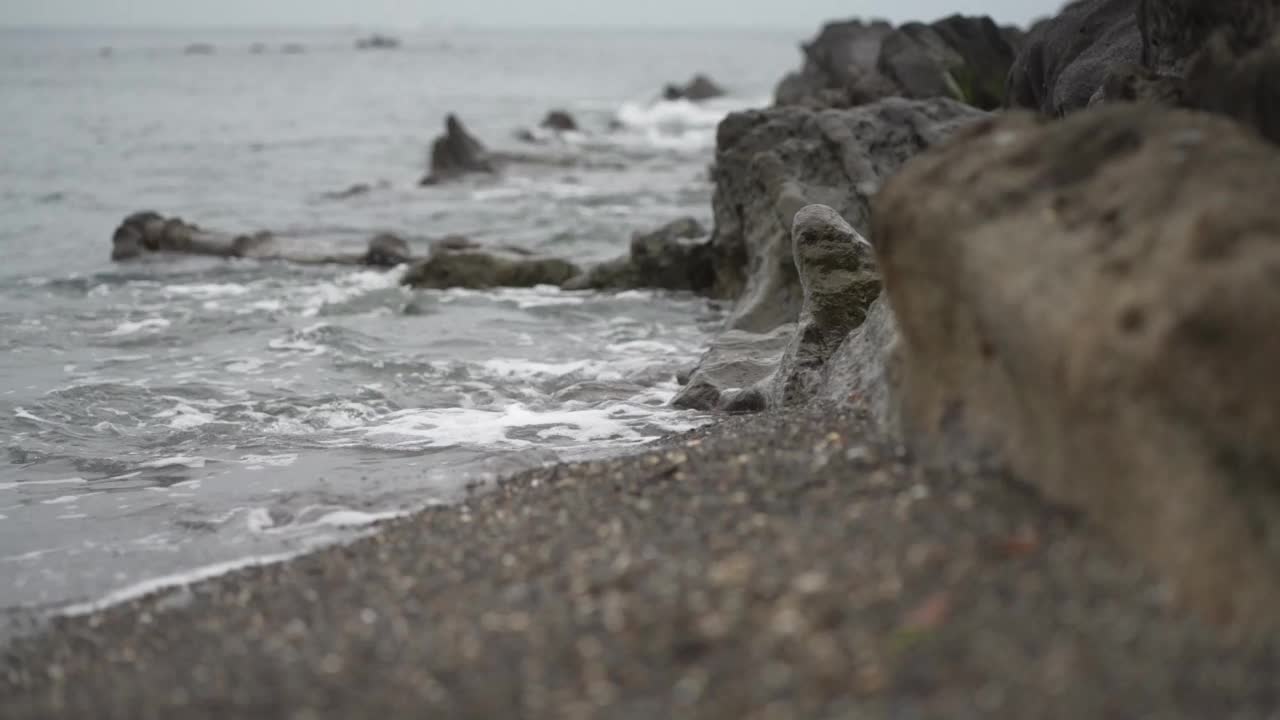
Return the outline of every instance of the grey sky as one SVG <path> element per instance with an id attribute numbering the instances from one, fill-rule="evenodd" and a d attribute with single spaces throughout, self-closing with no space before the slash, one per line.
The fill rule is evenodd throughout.
<path id="1" fill-rule="evenodd" d="M 487 26 L 558 25 L 754 26 L 813 27 L 823 20 L 855 16 L 884 17 L 896 21 L 912 19 L 930 20 L 955 12 L 992 15 L 1001 21 L 1025 23 L 1029 19 L 1052 13 L 1062 0 L 767 0 L 0 0 L 0 25 L 160 25 L 164 26 L 341 25 L 415 27 L 420 25 L 461 23 Z"/>

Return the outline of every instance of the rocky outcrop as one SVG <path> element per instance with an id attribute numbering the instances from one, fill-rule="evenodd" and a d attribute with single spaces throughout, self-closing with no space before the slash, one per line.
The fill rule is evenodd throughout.
<path id="1" fill-rule="evenodd" d="M 483 144 L 469 133 L 459 119 L 450 113 L 446 118 L 444 135 L 436 139 L 432 146 L 429 172 L 419 183 L 423 186 L 429 186 L 456 179 L 465 175 L 477 173 L 491 174 L 497 171 L 496 164 Z"/>
<path id="2" fill-rule="evenodd" d="M 1003 103 L 1006 78 L 1022 36 L 1015 28 L 1000 28 L 990 18 L 954 15 L 932 23 L 909 23 L 897 28 L 883 22 L 864 23 L 858 20 L 827 24 L 813 41 L 803 46 L 805 62 L 801 70 L 784 78 L 775 92 L 776 104 L 818 107 L 852 107 L 892 96 L 915 98 L 949 97 L 985 109 L 997 108 Z"/>
<path id="3" fill-rule="evenodd" d="M 769 386 L 769 405 L 779 407 L 807 402 L 816 396 L 827 362 L 852 331 L 862 325 L 869 305 L 880 295 L 881 284 L 871 245 L 837 213 L 826 205 L 810 205 L 799 211 L 792 222 L 793 254 L 803 290 L 803 305 L 798 323 Z"/>
<path id="4" fill-rule="evenodd" d="M 206 229 L 176 217 L 167 218 L 154 212 L 144 211 L 127 216 L 114 232 L 112 240 L 112 261 L 127 261 L 155 255 L 172 254 L 287 261 L 302 264 L 341 264 L 392 267 L 411 261 L 411 250 L 404 240 L 392 234 L 379 234 L 369 240 L 365 252 L 357 254 L 324 254 L 308 253 L 281 247 L 272 233 L 265 231 L 239 235 Z"/>
<path id="5" fill-rule="evenodd" d="M 916 153 L 949 137 L 954 131 L 985 116 L 984 112 L 948 99 L 917 101 L 894 98 L 847 110 L 813 110 L 791 107 L 733 113 L 719 125 L 713 180 L 716 184 L 713 201 L 715 225 L 711 241 L 715 274 L 712 295 L 737 299 L 727 327 L 761 333 L 798 318 L 803 294 L 792 253 L 791 224 L 796 213 L 808 204 L 827 204 L 864 235 L 870 227 L 870 200 L 884 181 Z"/>
<path id="6" fill-rule="evenodd" d="M 1280 345 L 1280 184 L 1280 153 L 1238 125 L 1211 115 L 1126 104 L 1093 109 L 1052 124 L 1020 112 L 982 123 L 958 140 L 916 159 L 888 183 L 876 202 L 871 235 L 900 332 L 898 401 L 903 436 L 925 454 L 953 462 L 999 462 L 1053 500 L 1078 509 L 1171 580 L 1178 597 L 1215 619 L 1276 628 L 1280 601 L 1280 384 L 1273 372 Z"/>
<path id="7" fill-rule="evenodd" d="M 767 409 L 769 401 L 766 384 L 776 372 L 785 351 L 795 333 L 795 324 L 784 324 L 768 332 L 756 333 L 731 329 L 722 332 L 713 340 L 696 367 L 683 378 L 683 386 L 671 403 L 675 406 L 686 409 L 713 410 L 728 412 L 757 412 Z"/>
<path id="8" fill-rule="evenodd" d="M 459 288 L 480 289 L 499 287 L 531 287 L 539 285 L 559 285 L 582 272 L 577 266 L 563 259 L 539 256 L 524 249 L 506 246 L 484 247 L 460 237 L 450 237 L 434 244 L 429 258 L 412 266 L 402 280 L 403 284 L 417 288 L 436 289 Z"/>
<path id="9" fill-rule="evenodd" d="M 653 231 L 633 234 L 628 255 L 593 267 L 563 285 L 567 290 L 648 288 L 705 293 L 713 287 L 714 273 L 710 248 L 705 239 L 709 233 L 695 218 L 685 217 L 676 220 Z"/>
<path id="10" fill-rule="evenodd" d="M 1142 39 L 1138 28 L 1137 7 L 1139 0 L 1078 0 L 1070 3 L 1054 18 L 1034 27 L 1008 75 L 1006 106 L 1034 109 L 1049 115 L 1058 116 L 1087 106 L 1101 90 L 1109 72 L 1118 68 L 1137 65 L 1142 59 Z"/>
<path id="11" fill-rule="evenodd" d="M 693 102 L 708 100 L 727 95 L 726 91 L 718 84 L 706 75 L 698 74 L 685 84 L 668 84 L 663 90 L 663 99 L 668 101 L 687 100 Z"/>

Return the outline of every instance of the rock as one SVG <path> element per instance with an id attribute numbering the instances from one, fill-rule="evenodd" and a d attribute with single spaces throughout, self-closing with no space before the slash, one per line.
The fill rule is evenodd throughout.
<path id="1" fill-rule="evenodd" d="M 184 54 L 189 55 L 210 55 L 215 53 L 216 49 L 212 44 L 204 43 L 193 43 L 188 45 L 184 49 Z"/>
<path id="2" fill-rule="evenodd" d="M 412 258 L 412 253 L 406 241 L 399 237 L 391 234 L 384 233 L 375 236 L 369 241 L 367 249 L 363 259 L 363 264 L 376 267 L 393 267 L 410 262 Z"/>
<path id="3" fill-rule="evenodd" d="M 206 230 L 178 218 L 166 218 L 154 212 L 144 211 L 127 216 L 114 232 L 112 239 L 112 261 L 130 260 L 157 253 L 168 253 L 225 257 L 238 257 L 250 236 L 237 236 Z"/>
<path id="4" fill-rule="evenodd" d="M 860 410 L 873 427 L 889 429 L 899 427 L 895 402 L 899 380 L 897 353 L 898 334 L 895 319 L 887 298 L 882 294 L 868 308 L 864 322 L 846 338 L 825 363 L 814 397 L 814 401 Z"/>
<path id="5" fill-rule="evenodd" d="M 256 42 L 251 44 L 249 49 L 250 53 L 256 55 L 266 53 L 267 47 L 264 43 Z"/>
<path id="6" fill-rule="evenodd" d="M 667 101 L 685 100 L 696 102 L 720 97 L 727 94 L 724 89 L 704 74 L 697 74 L 685 85 L 669 84 L 664 88 L 663 97 Z"/>
<path id="7" fill-rule="evenodd" d="M 303 54 L 306 50 L 305 46 L 295 43 L 288 43 L 281 46 L 280 51 L 284 54 Z"/>
<path id="8" fill-rule="evenodd" d="M 633 234 L 628 256 L 599 264 L 564 284 L 567 290 L 651 288 L 706 293 L 713 287 L 714 275 L 710 246 L 705 242 L 708 232 L 695 218 L 686 217 L 678 219 L 651 232 Z"/>
<path id="9" fill-rule="evenodd" d="M 719 126 L 713 179 L 715 183 L 713 202 L 715 225 L 711 241 L 714 275 L 712 296 L 737 299 L 726 327 L 764 333 L 799 317 L 803 294 L 792 256 L 791 223 L 797 211 L 814 202 L 830 206 L 862 234 L 869 229 L 871 197 L 904 162 L 923 149 L 949 137 L 956 129 L 985 117 L 983 112 L 950 99 L 914 100 L 891 98 L 854 109 L 814 111 L 797 107 L 783 107 L 730 114 Z"/>
<path id="10" fill-rule="evenodd" d="M 1015 51 L 1002 30 L 988 17 L 953 15 L 930 24 L 908 23 L 885 38 L 876 68 L 900 88 L 904 96 L 913 98 L 950 97 L 983 109 L 996 109 L 1003 104 L 1007 76 L 1015 58 Z"/>
<path id="11" fill-rule="evenodd" d="M 1275 372 L 1280 342 L 1280 152 L 1230 120 L 1147 105 L 1118 104 L 1085 111 L 1051 124 L 1021 112 L 986 121 L 954 141 L 911 162 L 889 182 L 876 201 L 872 237 L 899 331 L 901 430 L 923 455 L 949 462 L 998 461 L 1052 500 L 1077 509 L 1169 579 L 1178 597 L 1214 619 L 1254 628 L 1280 626 L 1280 389 Z"/>
<path id="12" fill-rule="evenodd" d="M 732 411 L 765 409 L 765 398 L 758 386 L 771 377 L 778 367 L 782 356 L 794 333 L 794 325 L 786 324 L 765 333 L 756 333 L 729 329 L 715 338 L 695 369 L 689 374 L 688 381 L 672 401 L 673 406 L 688 409 Z"/>
<path id="13" fill-rule="evenodd" d="M 883 21 L 865 23 L 861 20 L 827 23 L 812 41 L 801 46 L 805 61 L 800 71 L 785 76 L 775 91 L 775 102 L 779 105 L 826 106 L 847 107 L 873 101 L 894 94 L 896 88 L 875 71 L 884 37 L 893 32 L 893 26 Z"/>
<path id="14" fill-rule="evenodd" d="M 780 361 L 780 365 L 770 384 L 769 392 L 770 406 L 779 407 L 807 402 L 816 396 L 827 361 L 853 330 L 863 323 L 868 307 L 880 294 L 881 285 L 871 245 L 834 210 L 824 205 L 810 205 L 797 212 L 792 224 L 793 254 L 803 289 L 804 303 L 796 329 Z"/>
<path id="15" fill-rule="evenodd" d="M 526 250 L 502 247 L 481 249 L 477 245 L 456 243 L 456 237 L 450 245 L 436 245 L 428 259 L 411 267 L 403 279 L 403 284 L 418 288 L 443 289 L 457 287 L 475 289 L 498 287 L 531 287 L 539 285 L 560 285 L 581 272 L 580 268 L 565 260 L 534 255 Z"/>
<path id="16" fill-rule="evenodd" d="M 815 107 L 852 107 L 892 96 L 915 98 L 951 97 L 985 109 L 994 109 L 1003 103 L 1006 78 L 1016 53 L 1012 40 L 1022 43 L 1018 29 L 998 27 L 990 18 L 954 15 L 932 23 L 908 23 L 897 28 L 883 22 L 866 23 L 855 21 L 827 24 L 811 43 L 804 45 L 805 63 L 802 69 L 785 77 L 775 92 L 776 104 Z"/>
<path id="17" fill-rule="evenodd" d="M 391 36 L 380 34 L 374 34 L 367 37 L 358 39 L 355 44 L 357 50 L 378 50 L 395 49 L 400 47 L 400 40 Z"/>
<path id="18" fill-rule="evenodd" d="M 468 132 L 459 119 L 453 113 L 446 117 L 445 134 L 433 142 L 429 173 L 421 180 L 420 185 L 427 186 L 455 179 L 464 175 L 474 173 L 496 173 L 496 167 L 488 152 L 482 144 Z"/>
<path id="19" fill-rule="evenodd" d="M 580 130 L 578 124 L 573 116 L 565 110 L 551 110 L 546 116 L 540 124 L 541 128 L 553 130 L 559 132 L 567 132 Z"/>
<path id="20" fill-rule="evenodd" d="M 1066 5 L 1060 13 L 1049 21 L 1039 24 L 1031 31 L 1008 76 L 1005 105 L 1009 107 L 1034 109 L 1047 115 L 1058 116 L 1086 107 L 1104 85 L 1108 72 L 1120 67 L 1136 65 L 1142 60 L 1142 39 L 1138 28 L 1137 11 L 1139 0 L 1077 0 Z"/>
<path id="21" fill-rule="evenodd" d="M 389 234 L 380 234 L 370 240 L 364 253 L 356 254 L 315 254 L 282 249 L 274 235 L 266 231 L 240 235 L 205 229 L 176 217 L 166 218 L 154 212 L 146 211 L 127 216 L 113 234 L 112 261 L 131 260 L 157 254 L 174 254 L 284 261 L 302 264 L 341 264 L 392 267 L 408 262 L 411 258 L 409 246 L 403 239 Z"/>

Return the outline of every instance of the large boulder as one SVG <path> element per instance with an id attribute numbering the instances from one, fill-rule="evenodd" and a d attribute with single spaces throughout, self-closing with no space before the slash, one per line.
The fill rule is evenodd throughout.
<path id="1" fill-rule="evenodd" d="M 1215 618 L 1253 627 L 1280 625 L 1280 422 L 1280 332 L 1280 152 L 1229 120 L 1143 104 L 1099 107 L 1051 124 L 1028 113 L 1013 113 L 982 123 L 958 139 L 913 161 L 888 183 L 876 202 L 871 235 L 899 330 L 901 430 L 922 454 L 954 462 L 999 461 L 1054 501 L 1077 509 L 1167 576 L 1178 597 Z"/>
<path id="2" fill-rule="evenodd" d="M 583 274 L 565 283 L 564 288 L 569 290 L 651 288 L 678 291 L 708 292 L 713 287 L 714 271 L 709 244 L 705 240 L 709 232 L 693 217 L 683 217 L 652 231 L 633 234 L 628 255 L 617 259 L 596 265 Z"/>
<path id="3" fill-rule="evenodd" d="M 989 18 L 953 15 L 930 24 L 908 23 L 886 37 L 877 62 L 877 70 L 900 87 L 902 96 L 914 98 L 951 97 L 983 109 L 995 109 L 1003 104 L 1007 76 L 1015 58 L 1015 49 L 1006 33 Z"/>
<path id="4" fill-rule="evenodd" d="M 1109 72 L 1138 65 L 1143 55 L 1137 12 L 1139 0 L 1077 0 L 1066 5 L 1058 15 L 1034 27 L 1009 73 L 1005 103 L 1007 107 L 1033 109 L 1048 115 L 1059 116 L 1086 107 L 1101 92 Z"/>
<path id="5" fill-rule="evenodd" d="M 916 153 L 949 137 L 956 129 L 985 117 L 985 113 L 950 99 L 912 100 L 893 98 L 847 110 L 781 107 L 730 114 L 719 126 L 713 178 L 715 185 L 713 201 L 715 225 L 711 241 L 715 273 L 712 295 L 737 299 L 727 327 L 762 333 L 798 318 L 804 297 L 792 253 L 791 223 L 798 210 L 813 203 L 829 205 L 860 233 L 869 231 L 871 198 L 885 181 Z"/>
<path id="6" fill-rule="evenodd" d="M 460 120 L 452 113 L 446 117 L 445 134 L 433 141 L 429 171 L 419 184 L 424 186 L 433 185 L 455 179 L 468 174 L 479 173 L 490 174 L 496 172 L 496 164 L 482 143 L 470 134 Z"/>
<path id="7" fill-rule="evenodd" d="M 436 289 L 458 288 L 481 289 L 497 287 L 531 287 L 539 285 L 560 285 L 581 272 L 580 268 L 567 260 L 536 255 L 524 249 L 504 246 L 484 247 L 462 238 L 450 237 L 434 244 L 430 257 L 410 267 L 402 280 L 402 284 L 417 288 Z"/>
<path id="8" fill-rule="evenodd" d="M 864 23 L 858 20 L 827 24 L 813 41 L 803 46 L 805 62 L 801 70 L 784 77 L 774 94 L 778 105 L 800 105 L 812 107 L 850 107 L 892 96 L 915 98 L 950 97 L 988 110 L 1002 105 L 1006 77 L 1021 39 L 1019 30 L 997 26 L 990 18 L 953 15 L 932 23 L 909 23 L 897 28 L 883 22 Z"/>

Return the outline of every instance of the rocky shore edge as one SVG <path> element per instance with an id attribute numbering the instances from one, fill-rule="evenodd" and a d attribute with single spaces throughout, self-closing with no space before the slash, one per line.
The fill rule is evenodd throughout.
<path id="1" fill-rule="evenodd" d="M 1280 161 L 1274 94 L 1280 83 L 1280 4 L 1273 0 L 1079 0 L 1027 32 L 960 15 L 929 24 L 831 23 L 805 49 L 805 67 L 782 81 L 774 107 L 730 115 L 718 128 L 713 229 L 706 240 L 673 233 L 691 290 L 734 302 L 723 333 L 683 381 L 678 405 L 746 414 L 625 458 L 527 473 L 460 508 L 393 522 L 368 540 L 70 620 L 7 651 L 0 672 L 0 709 L 5 717 L 358 717 L 415 712 L 448 717 L 1274 717 L 1280 708 L 1280 391 L 1271 370 L 1280 354 Z M 641 284 L 636 244 L 612 270 L 557 267 L 555 284 Z M 436 252 L 405 277 L 427 277 Z M 440 183 L 458 174 L 433 162 Z"/>

